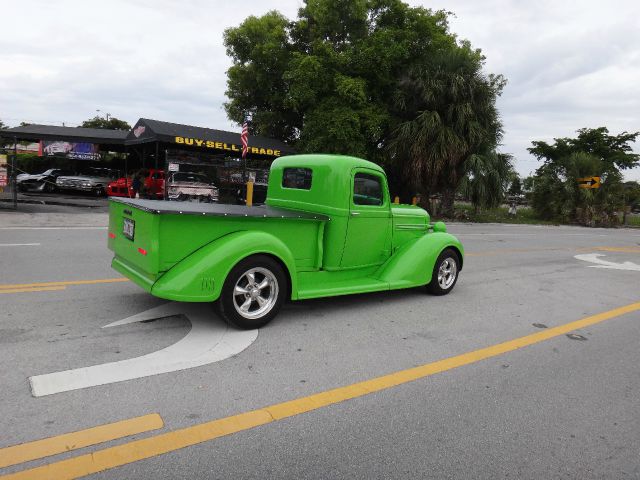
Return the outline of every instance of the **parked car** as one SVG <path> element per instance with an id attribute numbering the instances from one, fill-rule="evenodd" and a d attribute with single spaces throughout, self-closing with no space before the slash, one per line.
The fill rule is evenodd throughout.
<path id="1" fill-rule="evenodd" d="M 453 290 L 463 265 L 464 248 L 457 238 L 447 232 L 443 222 L 432 223 L 428 212 L 416 206 L 393 204 L 389 194 L 385 172 L 379 165 L 354 157 L 331 155 L 294 155 L 276 159 L 271 165 L 266 206 L 247 206 L 216 204 L 180 204 L 150 200 L 114 198 L 110 200 L 108 246 L 114 253 L 112 267 L 151 294 L 169 300 L 189 302 L 215 302 L 219 313 L 228 323 L 239 328 L 259 328 L 274 318 L 284 301 L 420 287 L 436 295 L 445 295 Z"/>
<path id="2" fill-rule="evenodd" d="M 169 200 L 185 201 L 212 202 L 218 202 L 219 198 L 219 190 L 205 175 L 192 172 L 172 172 L 167 181 L 167 194 Z"/>
<path id="3" fill-rule="evenodd" d="M 144 181 L 144 193 L 148 198 L 164 199 L 164 189 L 165 175 L 163 170 L 155 169 L 149 169 L 146 173 Z M 135 198 L 135 193 L 133 190 L 133 177 L 122 177 L 108 184 L 106 191 L 108 196 L 124 197 Z"/>
<path id="4" fill-rule="evenodd" d="M 96 196 L 105 196 L 107 185 L 119 176 L 116 170 L 105 168 L 91 168 L 86 173 L 73 176 L 59 176 L 56 180 L 56 186 L 59 190 L 66 191 L 79 191 L 93 194 Z"/>
<path id="5" fill-rule="evenodd" d="M 38 174 L 21 174 L 16 177 L 17 188 L 21 191 L 31 191 L 52 192 L 56 191 L 56 177 L 64 175 L 72 175 L 73 172 L 66 170 L 53 168 L 55 169 L 50 169 Z"/>

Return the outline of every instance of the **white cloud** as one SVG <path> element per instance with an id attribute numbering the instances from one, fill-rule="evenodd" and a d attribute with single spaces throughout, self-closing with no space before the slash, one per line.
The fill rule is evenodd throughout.
<path id="1" fill-rule="evenodd" d="M 438 0 L 429 7 L 453 11 L 457 16 L 451 20 L 452 30 L 482 49 L 487 58 L 487 71 L 504 74 L 509 81 L 499 105 L 505 127 L 504 150 L 516 155 L 518 171 L 526 176 L 540 165 L 526 150 L 533 140 L 551 141 L 555 138 L 575 135 L 578 128 L 607 126 L 612 134 L 640 130 L 640 97 L 637 83 L 640 78 L 640 30 L 638 26 L 640 3 L 631 1 L 573 1 L 561 2 L 549 1 L 521 2 L 514 0 L 499 0 L 480 2 L 465 0 Z M 627 178 L 640 180 L 640 168 L 626 173 Z M 640 141 L 634 147 L 640 151 Z"/>
<path id="2" fill-rule="evenodd" d="M 0 119 L 9 124 L 25 121 L 74 125 L 96 114 L 96 108 L 133 123 L 140 116 L 223 129 L 238 129 L 227 120 L 221 104 L 225 101 L 226 71 L 230 63 L 221 40 L 224 29 L 238 24 L 249 14 L 260 15 L 274 8 L 293 19 L 303 3 L 299 0 L 248 0 L 241 3 L 199 0 L 177 2 L 169 0 L 114 0 L 107 2 L 24 0 L 3 5 L 3 26 L 0 39 Z M 515 0 L 437 0 L 427 3 L 410 0 L 410 4 L 453 11 L 452 30 L 482 49 L 487 58 L 487 72 L 502 73 L 510 80 L 499 103 L 506 131 L 503 150 L 515 154 L 519 171 L 526 175 L 539 165 L 525 150 L 533 141 L 573 135 L 578 128 L 608 126 L 612 133 L 640 130 L 640 99 L 637 83 L 640 78 L 640 3 L 631 1 L 549 1 L 524 2 Z M 640 180 L 640 168 L 627 175 Z"/>

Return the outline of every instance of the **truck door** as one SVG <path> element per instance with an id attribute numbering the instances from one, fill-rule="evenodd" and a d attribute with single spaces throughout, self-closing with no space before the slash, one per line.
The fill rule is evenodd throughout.
<path id="1" fill-rule="evenodd" d="M 377 171 L 364 168 L 358 168 L 353 170 L 351 178 L 351 197 L 348 224 L 341 264 L 343 268 L 368 266 L 381 264 L 388 259 L 391 253 L 391 219 L 389 195 L 385 176 Z"/>

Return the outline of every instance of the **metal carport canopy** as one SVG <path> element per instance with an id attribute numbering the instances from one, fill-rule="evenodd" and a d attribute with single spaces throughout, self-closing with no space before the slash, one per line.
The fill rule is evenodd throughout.
<path id="1" fill-rule="evenodd" d="M 90 143 L 99 144 L 102 150 L 120 152 L 125 151 L 125 140 L 129 132 L 122 130 L 98 129 L 93 128 L 71 127 L 67 127 L 34 124 L 24 126 L 16 127 L 4 130 L 0 130 L 0 137 L 11 139 L 34 141 L 46 140 L 74 142 L 79 143 Z"/>
<path id="2" fill-rule="evenodd" d="M 157 142 L 173 148 L 187 148 L 208 151 L 220 151 L 241 152 L 240 133 L 173 123 L 143 118 L 140 118 L 128 135 L 125 142 L 127 146 L 132 146 Z M 262 155 L 271 157 L 296 153 L 292 147 L 278 140 L 261 136 L 249 135 L 249 156 Z M 252 151 L 251 148 L 258 149 L 258 151 Z M 276 150 L 280 154 L 275 154 Z"/>

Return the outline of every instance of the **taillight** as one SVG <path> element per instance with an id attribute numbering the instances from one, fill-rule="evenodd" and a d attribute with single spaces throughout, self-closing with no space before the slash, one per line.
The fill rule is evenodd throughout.
<path id="1" fill-rule="evenodd" d="M 109 232 L 108 234 L 109 238 L 114 239 L 116 238 L 116 235 L 113 233 Z"/>
<path id="2" fill-rule="evenodd" d="M 148 252 L 144 249 L 142 248 L 138 248 L 138 252 L 143 255 L 146 256 Z"/>

